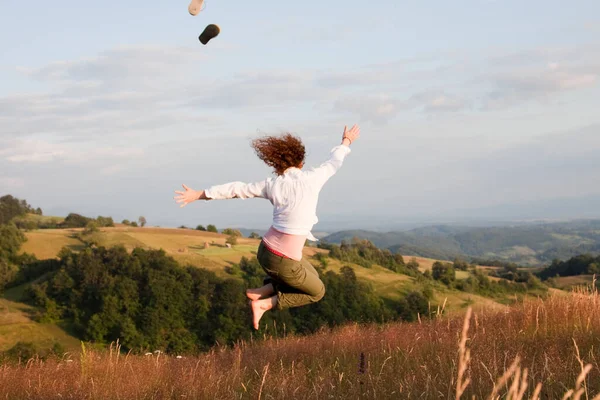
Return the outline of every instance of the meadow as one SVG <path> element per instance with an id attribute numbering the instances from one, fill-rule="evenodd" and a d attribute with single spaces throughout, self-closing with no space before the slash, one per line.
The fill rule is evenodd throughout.
<path id="1" fill-rule="evenodd" d="M 600 399 L 600 298 L 597 292 L 588 289 L 569 293 L 556 291 L 545 300 L 530 298 L 502 310 L 467 310 L 463 316 L 438 316 L 413 323 L 394 323 L 383 325 L 366 325 L 352 324 L 322 331 L 310 336 L 269 337 L 268 331 L 261 339 L 241 342 L 231 348 L 219 347 L 199 356 L 181 358 L 155 353 L 144 355 L 123 354 L 116 342 L 107 351 L 92 350 L 83 346 L 77 351 L 51 360 L 29 359 L 17 364 L 6 364 L 0 368 L 0 397 L 14 399 L 166 399 L 184 398 L 205 399 L 449 399 Z"/>

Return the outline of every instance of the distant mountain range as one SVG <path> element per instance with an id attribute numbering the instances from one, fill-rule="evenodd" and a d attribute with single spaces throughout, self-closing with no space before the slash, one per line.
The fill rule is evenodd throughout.
<path id="1" fill-rule="evenodd" d="M 550 223 L 533 223 L 515 226 L 477 227 L 454 225 L 437 225 L 413 229 L 408 231 L 380 232 L 365 230 L 348 230 L 340 231 L 324 237 L 322 241 L 339 244 L 344 240 L 351 240 L 355 237 L 368 240 L 381 248 L 386 248 L 404 255 L 410 255 L 450 260 L 456 257 L 493 259 L 513 262 L 523 265 L 537 266 L 550 263 L 554 259 L 564 260 L 582 253 L 600 254 L 600 219 Z"/>

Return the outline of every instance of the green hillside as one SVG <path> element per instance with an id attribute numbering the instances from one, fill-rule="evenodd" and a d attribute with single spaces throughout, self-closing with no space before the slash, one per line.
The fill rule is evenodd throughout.
<path id="1" fill-rule="evenodd" d="M 67 333 L 64 329 L 53 323 L 42 323 L 34 321 L 34 316 L 36 312 L 35 308 L 22 302 L 9 300 L 10 297 L 20 301 L 21 297 L 18 291 L 13 290 L 5 293 L 0 300 L 0 352 L 10 349 L 19 342 L 28 342 L 33 343 L 40 348 L 51 348 L 57 343 L 66 350 L 71 350 L 79 347 L 79 340 Z"/>
<path id="2" fill-rule="evenodd" d="M 371 241 L 376 245 L 403 254 L 450 260 L 456 257 L 465 257 L 504 260 L 523 265 L 537 266 L 550 263 L 554 259 L 564 260 L 582 253 L 600 254 L 600 220 L 582 220 L 562 223 L 532 224 L 512 227 L 490 227 L 434 226 L 415 229 L 404 232 L 388 232 L 384 233 L 360 230 L 341 231 L 327 236 L 322 240 L 332 243 L 339 243 L 357 237 Z"/>
<path id="3" fill-rule="evenodd" d="M 147 249 L 161 249 L 182 264 L 187 264 L 212 271 L 222 277 L 230 277 L 225 268 L 238 263 L 243 257 L 254 258 L 260 241 L 255 239 L 239 238 L 237 244 L 228 249 L 225 244 L 227 236 L 222 234 L 186 229 L 118 227 L 113 228 L 102 228 L 97 232 L 87 236 L 94 239 L 98 246 L 110 247 L 114 245 L 122 245 L 131 250 L 136 247 Z M 397 274 L 377 265 L 370 268 L 365 268 L 355 263 L 329 259 L 328 268 L 333 271 L 339 272 L 343 265 L 348 265 L 355 269 L 357 276 L 366 282 L 370 283 L 377 292 L 384 297 L 395 299 L 418 286 L 414 278 L 401 274 Z M 81 233 L 82 229 L 50 229 L 25 232 L 28 239 L 21 248 L 21 253 L 30 253 L 41 259 L 55 257 L 64 246 L 77 252 L 86 246 L 74 236 Z M 447 305 L 450 310 L 461 307 L 462 302 L 469 296 L 440 288 L 438 296 L 443 303 L 445 293 L 449 299 Z M 436 260 L 427 258 L 417 258 L 421 271 L 430 270 Z M 304 253 L 305 257 L 311 258 L 318 253 L 327 254 L 328 250 L 305 246 Z M 464 271 L 457 271 L 459 280 L 466 277 Z M 204 249 L 205 242 L 209 244 L 208 248 Z M 318 260 L 312 262 L 318 264 Z"/>
<path id="4" fill-rule="evenodd" d="M 182 266 L 186 265 L 214 273 L 217 279 L 238 281 L 243 285 L 246 278 L 240 274 L 238 265 L 246 260 L 255 260 L 259 239 L 238 238 L 238 243 L 230 247 L 226 246 L 228 235 L 188 229 L 119 227 L 103 227 L 89 232 L 82 228 L 32 230 L 24 232 L 27 239 L 21 247 L 20 254 L 31 254 L 40 259 L 56 258 L 61 251 L 81 252 L 93 243 L 93 247 L 123 246 L 129 253 L 136 248 L 150 251 L 161 249 L 167 257 L 171 257 Z M 374 295 L 388 302 L 404 304 L 406 296 L 430 290 L 430 297 L 422 307 L 424 318 L 428 311 L 434 313 L 441 309 L 446 313 L 462 312 L 469 305 L 477 309 L 498 309 L 515 300 L 514 293 L 503 291 L 496 293 L 470 292 L 432 280 L 424 281 L 422 277 L 425 272 L 430 273 L 437 260 L 416 257 L 418 271 L 411 276 L 391 270 L 387 267 L 373 263 L 366 268 L 360 258 L 356 262 L 330 257 L 329 250 L 306 246 L 303 253 L 316 266 L 324 268 L 322 273 L 328 272 L 342 276 L 346 267 L 352 267 L 357 280 L 365 284 Z M 0 312 L 4 340 L 0 345 L 0 350 L 9 348 L 19 341 L 30 342 L 44 349 L 59 342 L 65 349 L 73 349 L 79 344 L 77 339 L 58 326 L 70 326 L 69 320 L 54 320 L 52 324 L 40 322 L 40 316 L 46 315 L 46 320 L 52 320 L 44 311 L 25 303 L 33 286 L 31 281 L 17 287 L 8 289 L 3 295 Z M 466 282 L 474 275 L 468 271 L 455 271 L 456 282 Z M 48 279 L 44 276 L 35 279 L 38 284 Z M 239 294 L 243 296 L 243 288 L 238 288 Z M 522 291 L 519 298 L 527 293 Z"/>

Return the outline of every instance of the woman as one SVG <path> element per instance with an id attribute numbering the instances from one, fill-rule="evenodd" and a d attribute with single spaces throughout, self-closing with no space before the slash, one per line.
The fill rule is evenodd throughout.
<path id="1" fill-rule="evenodd" d="M 261 266 L 270 277 L 261 288 L 248 289 L 246 293 L 252 307 L 254 328 L 258 329 L 260 319 L 266 311 L 274 308 L 281 309 L 301 306 L 319 301 L 325 295 L 325 288 L 317 272 L 307 260 L 302 258 L 302 252 L 306 239 L 317 240 L 311 233 L 312 226 L 317 223 L 316 210 L 320 191 L 325 183 L 336 173 L 351 150 L 349 146 L 360 136 L 360 128 L 355 124 L 349 131 L 345 126 L 341 144 L 333 148 L 329 160 L 317 167 L 304 172 L 305 148 L 300 139 L 288 133 L 281 136 L 270 136 L 253 140 L 252 146 L 259 158 L 272 168 L 277 176 L 254 183 L 233 182 L 212 187 L 206 190 L 195 191 L 183 184 L 184 191 L 176 191 L 175 199 L 182 207 L 196 200 L 211 200 L 260 197 L 270 200 L 274 207 L 272 225 L 261 241 L 258 249 L 257 258 Z"/>

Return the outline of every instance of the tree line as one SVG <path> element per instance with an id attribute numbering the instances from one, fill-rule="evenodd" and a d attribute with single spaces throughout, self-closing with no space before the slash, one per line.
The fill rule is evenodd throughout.
<path id="1" fill-rule="evenodd" d="M 26 215 L 28 213 L 39 215 L 43 215 L 42 211 L 39 207 L 35 209 L 24 200 L 16 198 L 11 195 L 5 195 L 0 198 L 0 225 L 5 224 L 17 217 Z"/>
<path id="2" fill-rule="evenodd" d="M 369 268 L 376 264 L 395 272 L 416 278 L 418 282 L 426 287 L 432 283 L 443 285 L 448 288 L 488 296 L 500 296 L 510 293 L 524 293 L 530 290 L 547 290 L 546 286 L 535 275 L 528 271 L 517 271 L 516 266 L 505 264 L 506 271 L 500 271 L 495 274 L 505 279 L 497 281 L 492 280 L 487 274 L 480 270 L 476 266 L 460 258 L 455 258 L 453 262 L 435 261 L 431 270 L 420 271 L 418 262 L 413 258 L 407 264 L 401 255 L 385 249 L 380 249 L 368 240 L 356 237 L 349 241 L 343 239 L 341 245 L 322 243 L 318 246 L 329 250 L 329 256 L 342 261 L 351 262 Z M 470 273 L 465 279 L 457 279 L 456 274 L 458 270 Z M 315 256 L 323 265 L 327 264 L 326 256 L 321 254 Z"/>
<path id="3" fill-rule="evenodd" d="M 544 280 L 551 278 L 568 276 L 600 274 L 600 256 L 595 257 L 590 254 L 583 254 L 570 258 L 569 260 L 563 261 L 556 259 L 547 267 L 540 271 L 538 274 Z"/>
<path id="4" fill-rule="evenodd" d="M 180 265 L 162 250 L 146 250 L 138 248 L 129 253 L 121 246 L 88 248 L 78 253 L 63 249 L 58 260 L 36 265 L 22 270 L 26 277 L 17 276 L 16 282 L 44 277 L 27 288 L 27 300 L 39 309 L 37 317 L 42 322 L 67 321 L 80 339 L 100 343 L 108 343 L 118 339 L 128 349 L 135 351 L 161 350 L 168 353 L 190 353 L 205 350 L 216 344 L 232 344 L 241 339 L 249 339 L 253 334 L 250 311 L 245 294 L 245 288 L 262 285 L 265 274 L 256 259 L 244 258 L 229 270 L 231 277 L 224 279 L 205 269 Z M 401 301 L 386 302 L 376 294 L 370 286 L 358 280 L 352 268 L 344 266 L 339 273 L 324 270 L 317 266 L 327 289 L 326 295 L 322 301 L 311 306 L 269 313 L 265 316 L 263 325 L 285 327 L 286 332 L 303 334 L 314 332 L 324 326 L 332 326 L 352 321 L 365 322 L 379 322 L 416 319 L 417 314 L 426 316 L 429 299 L 422 292 L 414 292 Z"/>

